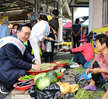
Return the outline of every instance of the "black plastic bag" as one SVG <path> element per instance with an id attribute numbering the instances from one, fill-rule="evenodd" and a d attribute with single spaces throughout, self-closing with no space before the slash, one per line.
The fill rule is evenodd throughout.
<path id="1" fill-rule="evenodd" d="M 36 86 L 31 86 L 29 90 L 29 93 L 31 97 L 35 97 L 35 99 L 60 99 L 60 90 L 59 85 L 55 84 L 51 84 L 51 85 L 47 87 L 43 90 L 42 91 L 37 89 Z"/>

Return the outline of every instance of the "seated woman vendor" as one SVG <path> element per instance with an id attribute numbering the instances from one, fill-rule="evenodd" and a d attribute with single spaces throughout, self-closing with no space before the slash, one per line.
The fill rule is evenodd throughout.
<path id="1" fill-rule="evenodd" d="M 79 41 L 82 42 L 82 45 L 76 48 L 72 49 L 72 53 L 74 54 L 73 60 L 74 64 L 69 67 L 73 68 L 77 67 L 80 65 L 77 63 L 81 63 L 79 64 L 83 65 L 88 61 L 94 59 L 94 53 L 92 44 L 90 42 L 92 38 L 93 34 L 94 33 L 90 32 L 89 35 L 86 36 L 86 37 Z"/>
<path id="2" fill-rule="evenodd" d="M 40 70 L 40 69 L 39 65 L 37 61 L 35 61 L 36 65 L 32 64 L 33 58 L 33 56 L 26 51 L 26 48 L 24 44 L 22 43 L 25 42 L 27 39 L 28 41 L 29 35 L 30 37 L 31 30 L 30 26 L 27 24 L 23 25 L 21 25 L 18 27 L 17 34 L 15 34 L 12 36 L 5 37 L 1 39 L 0 40 L 0 92 L 3 94 L 8 94 L 12 88 L 13 84 L 15 84 L 20 76 L 26 75 L 27 74 L 26 70 L 27 71 L 31 69 Z"/>
<path id="3" fill-rule="evenodd" d="M 106 81 L 108 80 L 107 78 L 108 76 L 108 36 L 104 34 L 100 34 L 96 36 L 96 49 L 99 53 L 100 51 L 100 53 L 95 60 L 94 63 L 92 63 L 91 67 L 87 69 L 86 70 L 87 75 L 88 73 L 92 73 L 92 78 L 89 84 L 89 85 L 84 88 L 86 90 L 92 90 L 92 91 L 96 90 L 96 88 L 95 84 L 98 80 L 99 82 L 101 77 L 102 80 L 103 78 L 105 82 Z"/>

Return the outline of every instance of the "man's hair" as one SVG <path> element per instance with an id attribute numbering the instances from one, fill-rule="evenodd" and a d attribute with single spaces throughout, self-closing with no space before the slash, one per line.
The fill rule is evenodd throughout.
<path id="1" fill-rule="evenodd" d="M 78 22 L 80 21 L 78 17 L 75 21 L 75 23 L 80 23 Z"/>
<path id="2" fill-rule="evenodd" d="M 88 40 L 86 41 L 87 43 L 91 42 L 91 41 L 93 37 L 93 32 L 91 31 L 83 38 Z"/>
<path id="3" fill-rule="evenodd" d="M 105 34 L 99 34 L 96 36 L 95 37 L 97 41 L 98 39 L 102 46 L 103 43 L 106 43 L 107 48 L 108 46 L 108 36 Z"/>
<path id="4" fill-rule="evenodd" d="M 17 23 L 13 25 L 13 29 L 15 26 L 19 26 L 19 23 L 18 25 Z"/>
<path id="5" fill-rule="evenodd" d="M 48 19 L 46 15 L 40 14 L 39 20 L 49 21 L 48 20 Z"/>
<path id="6" fill-rule="evenodd" d="M 20 24 L 17 28 L 17 30 L 21 31 L 23 27 L 29 27 L 31 30 L 31 28 L 30 24 Z"/>
<path id="7" fill-rule="evenodd" d="M 51 12 L 56 16 L 58 16 L 59 12 L 57 9 L 55 9 Z"/>

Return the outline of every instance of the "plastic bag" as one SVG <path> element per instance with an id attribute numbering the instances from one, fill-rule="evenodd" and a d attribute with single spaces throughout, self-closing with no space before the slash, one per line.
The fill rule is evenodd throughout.
<path id="1" fill-rule="evenodd" d="M 93 61 L 94 60 L 90 60 L 88 61 L 84 64 L 83 69 L 86 69 L 90 67 Z"/>
<path id="2" fill-rule="evenodd" d="M 52 52 L 52 48 L 51 43 L 50 41 L 47 41 L 45 47 L 45 51 L 48 52 Z"/>
<path id="3" fill-rule="evenodd" d="M 69 65 L 73 65 L 74 61 L 73 60 L 74 57 L 73 56 L 69 64 Z"/>
<path id="4" fill-rule="evenodd" d="M 35 97 L 35 99 L 60 99 L 60 90 L 59 85 L 55 84 L 51 84 L 51 85 L 47 87 L 43 90 L 42 91 L 37 89 L 36 86 L 31 86 L 29 90 L 29 93 L 31 97 Z"/>
<path id="5" fill-rule="evenodd" d="M 84 79 L 89 80 L 92 78 L 92 74 L 90 73 L 86 74 L 86 71 L 84 71 L 84 72 L 80 77 L 80 79 Z"/>

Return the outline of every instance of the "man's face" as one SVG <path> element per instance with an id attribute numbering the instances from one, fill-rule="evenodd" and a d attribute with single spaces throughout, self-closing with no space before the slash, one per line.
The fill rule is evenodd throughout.
<path id="1" fill-rule="evenodd" d="M 52 12 L 51 16 L 52 14 L 52 18 L 56 18 L 56 17 Z"/>
<path id="2" fill-rule="evenodd" d="M 27 41 L 30 36 L 31 31 L 29 27 L 25 26 L 21 28 L 23 29 L 20 31 L 18 29 L 17 33 L 17 37 L 23 42 Z"/>

